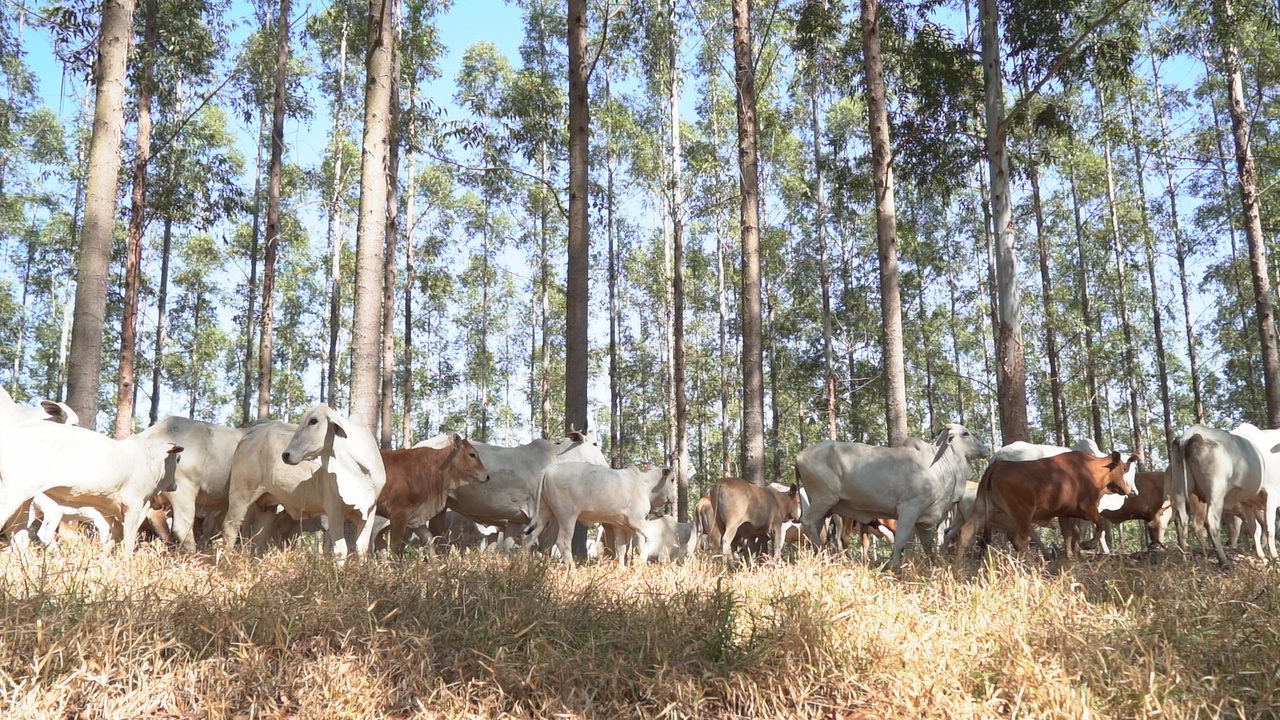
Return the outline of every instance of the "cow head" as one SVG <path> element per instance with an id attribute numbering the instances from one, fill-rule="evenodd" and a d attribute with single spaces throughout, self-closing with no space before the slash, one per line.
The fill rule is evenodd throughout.
<path id="1" fill-rule="evenodd" d="M 982 442 L 966 428 L 962 425 L 954 423 L 948 423 L 935 444 L 937 448 L 939 456 L 948 448 L 952 449 L 967 461 L 973 461 L 986 458 L 991 455 L 991 449 Z"/>
<path id="2" fill-rule="evenodd" d="M 571 430 L 565 438 L 554 442 L 557 462 L 583 462 L 608 467 L 609 463 L 605 458 L 601 451 L 593 433 L 586 431 Z"/>
<path id="3" fill-rule="evenodd" d="M 456 432 L 443 434 L 424 442 L 421 446 L 442 450 L 449 449 L 450 453 L 443 465 L 450 469 L 449 477 L 454 481 L 449 484 L 449 490 L 468 484 L 489 482 L 490 477 L 472 443 Z"/>
<path id="4" fill-rule="evenodd" d="M 334 438 L 348 438 L 347 426 L 350 421 L 326 405 L 317 405 L 305 413 L 299 422 L 298 427 L 281 457 L 286 464 L 296 465 L 303 461 L 316 459 L 323 453 L 332 453 Z"/>
<path id="5" fill-rule="evenodd" d="M 800 520 L 802 511 L 801 498 L 798 485 L 792 483 L 785 495 L 785 502 L 786 520 L 798 522 Z"/>
<path id="6" fill-rule="evenodd" d="M 148 438 L 145 442 L 146 453 L 153 463 L 159 460 L 162 466 L 161 473 L 156 486 L 156 493 L 177 491 L 176 478 L 176 471 L 184 447 L 168 442 L 161 442 Z"/>
<path id="7" fill-rule="evenodd" d="M 662 507 L 676 497 L 676 470 L 670 466 L 661 468 L 655 468 L 652 472 L 657 475 L 657 481 L 650 490 L 651 510 L 660 511 Z"/>
<path id="8" fill-rule="evenodd" d="M 1132 481 L 1134 467 L 1138 460 L 1138 456 L 1130 454 L 1126 459 L 1119 451 L 1114 451 L 1106 459 L 1106 484 L 1103 489 L 1110 492 L 1123 495 L 1137 495 L 1135 487 Z"/>

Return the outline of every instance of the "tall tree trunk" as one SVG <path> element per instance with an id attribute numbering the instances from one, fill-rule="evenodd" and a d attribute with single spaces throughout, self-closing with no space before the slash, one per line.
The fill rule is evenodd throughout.
<path id="1" fill-rule="evenodd" d="M 1063 399 L 1056 334 L 1056 303 L 1053 298 L 1048 253 L 1048 241 L 1046 235 L 1041 197 L 1038 168 L 1034 160 L 1028 160 L 1027 170 L 1032 190 L 1032 204 L 1035 223 L 1045 318 L 1045 351 L 1048 359 L 1050 371 L 1050 387 L 1055 443 L 1064 447 L 1067 443 L 1066 437 L 1065 406 Z"/>
<path id="2" fill-rule="evenodd" d="M 152 127 L 151 113 L 157 33 L 157 19 L 158 9 L 156 0 L 147 0 L 144 6 L 144 25 L 145 61 L 138 89 L 135 162 L 132 174 L 131 207 L 127 238 L 125 291 L 121 327 L 121 344 L 119 356 L 118 385 L 114 434 L 118 440 L 133 433 L 136 376 L 137 320 L 142 271 L 141 267 L 143 238 L 146 222 L 147 189 Z"/>
<path id="3" fill-rule="evenodd" d="M 837 387 L 833 341 L 833 327 L 831 311 L 831 281 L 826 229 L 825 167 L 822 156 L 822 145 L 818 74 L 820 70 L 816 58 L 811 69 L 810 88 L 811 130 L 813 145 L 815 196 L 815 233 L 819 251 L 820 277 L 822 311 L 827 431 L 828 439 L 836 439 L 838 434 L 838 410 Z"/>
<path id="4" fill-rule="evenodd" d="M 1002 380 L 1000 384 L 999 407 L 1004 443 L 1029 439 L 1027 420 L 1027 400 L 1020 291 L 1018 277 L 1007 148 L 1008 128 L 1005 121 L 1005 106 L 1001 65 L 997 0 L 980 0 L 980 13 L 982 28 L 982 57 L 986 90 L 986 139 L 991 191 L 991 208 L 995 237 L 998 292 L 998 323 L 997 368 Z"/>
<path id="5" fill-rule="evenodd" d="M 961 368 L 961 352 L 959 340 L 958 317 L 957 308 L 958 302 L 954 262 L 948 262 L 949 319 L 949 327 L 952 343 L 957 415 L 958 421 L 961 425 L 967 425 L 963 380 L 963 374 Z"/>
<path id="6" fill-rule="evenodd" d="M 1200 383 L 1200 369 L 1190 305 L 1190 289 L 1186 269 L 1187 249 L 1181 228 L 1178 209 L 1178 198 L 1172 161 L 1169 151 L 1170 132 L 1159 72 L 1153 52 L 1151 58 L 1155 98 L 1161 131 L 1159 149 L 1166 180 L 1166 191 L 1169 204 L 1170 220 L 1173 232 L 1175 258 L 1178 270 L 1194 406 L 1194 421 L 1202 425 L 1205 421 L 1205 412 Z"/>
<path id="7" fill-rule="evenodd" d="M 366 61 L 367 74 L 361 171 L 361 188 L 357 237 L 356 289 L 352 336 L 351 413 L 374 430 L 378 420 L 380 375 L 383 280 L 388 184 L 387 178 L 393 62 L 394 28 L 394 4 L 392 0 L 369 0 L 369 16 Z"/>
<path id="8" fill-rule="evenodd" d="M 393 28 L 390 112 L 388 118 L 389 147 L 388 151 L 386 216 L 381 334 L 381 414 L 379 442 L 382 448 L 391 449 L 394 423 L 393 409 L 394 405 L 395 334 L 394 328 L 395 310 L 395 274 L 398 234 L 398 195 L 400 96 L 399 80 L 400 62 L 401 0 L 390 0 Z"/>
<path id="9" fill-rule="evenodd" d="M 1068 139 L 1072 149 L 1072 155 L 1068 160 L 1068 176 L 1072 198 L 1074 227 L 1078 254 L 1077 273 L 1080 305 L 1084 335 L 1085 351 L 1084 356 L 1086 392 L 1090 408 L 1092 439 L 1100 444 L 1103 440 L 1102 416 L 1099 391 L 1096 376 L 1094 348 L 1093 340 L 1094 336 L 1095 320 L 1091 311 L 1091 295 L 1089 287 L 1089 266 L 1081 214 L 1081 204 L 1076 175 L 1074 158 L 1075 140 L 1073 136 Z"/>
<path id="10" fill-rule="evenodd" d="M 1143 230 L 1146 267 L 1151 296 L 1157 370 L 1162 408 L 1165 453 L 1171 447 L 1173 431 L 1173 421 L 1165 354 L 1165 349 L 1159 287 L 1157 283 L 1155 235 L 1150 223 L 1145 189 L 1144 168 L 1139 130 L 1139 120 L 1131 92 L 1127 97 L 1131 125 L 1131 144 L 1135 162 L 1140 214 Z"/>
<path id="11" fill-rule="evenodd" d="M 414 250 L 414 236 L 417 224 L 415 179 L 416 173 L 416 162 L 412 152 L 414 137 L 410 136 L 408 145 L 410 149 L 408 156 L 406 207 L 405 218 L 405 253 L 402 386 L 401 439 L 403 447 L 412 447 L 414 442 L 412 416 L 415 393 L 413 373 L 413 287 L 416 277 Z M 416 87 L 410 85 L 409 102 L 410 113 L 416 112 Z"/>
<path id="12" fill-rule="evenodd" d="M 329 334 L 328 357 L 326 370 L 327 376 L 325 401 L 332 407 L 337 407 L 337 369 L 339 360 L 338 339 L 341 323 L 341 257 L 344 244 L 343 231 L 344 163 L 343 142 L 344 138 L 342 117 L 345 112 L 345 98 L 349 19 L 347 7 L 344 3 L 340 34 L 338 69 L 338 89 L 333 104 L 330 143 L 333 153 L 333 185 L 327 205 L 328 218 L 327 231 L 330 254 L 330 269 L 327 291 L 329 302 L 328 330 Z"/>
<path id="13" fill-rule="evenodd" d="M 77 264 L 77 286 L 68 373 L 67 403 L 79 414 L 81 426 L 95 429 L 99 405 L 99 387 L 107 293 L 107 278 L 112 248 L 124 121 L 124 88 L 135 0 L 103 0 L 97 59 L 95 66 L 96 94 L 93 132 L 90 143 L 86 209 Z"/>
<path id="14" fill-rule="evenodd" d="M 616 242 L 615 209 L 616 198 L 614 181 L 617 159 L 614 130 L 611 122 L 605 122 L 606 162 L 605 204 L 608 265 L 607 275 L 609 318 L 609 375 L 610 397 L 610 455 L 611 467 L 622 468 L 621 425 L 621 415 L 622 411 L 618 324 L 619 314 L 617 294 L 618 272 L 618 260 Z M 609 75 L 607 72 L 604 79 L 604 101 L 606 105 L 610 102 L 611 87 Z"/>
<path id="15" fill-rule="evenodd" d="M 668 59 L 670 71 L 670 101 L 672 186 L 673 268 L 673 345 L 675 409 L 675 459 L 677 475 L 677 517 L 680 522 L 687 522 L 689 511 L 688 485 L 689 475 L 688 414 L 685 335 L 684 218 L 684 189 L 682 171 L 682 147 L 680 109 L 680 73 L 678 58 L 681 36 L 677 24 L 675 0 L 671 0 L 668 10 L 670 26 Z"/>
<path id="16" fill-rule="evenodd" d="M 1106 175 L 1106 190 L 1109 220 L 1117 273 L 1116 295 L 1124 346 L 1124 359 L 1133 451 L 1141 459 L 1145 461 L 1145 440 L 1139 408 L 1138 390 L 1139 386 L 1138 371 L 1132 336 L 1132 329 L 1128 311 L 1126 260 L 1127 251 L 1120 230 L 1115 192 L 1111 142 L 1105 135 L 1107 99 L 1103 90 L 1098 87 L 1097 92 L 1104 137 L 1104 156 Z"/>
<path id="17" fill-rule="evenodd" d="M 728 371 L 728 305 L 727 284 L 725 268 L 726 238 L 720 227 L 729 227 L 731 220 L 727 217 L 730 211 L 726 208 L 725 217 L 715 231 L 716 249 L 717 315 L 717 365 L 719 389 L 720 477 L 731 477 L 731 450 L 729 424 L 729 403 L 730 391 Z M 718 113 L 712 112 L 710 116 L 712 143 L 718 157 L 721 141 L 719 118 Z M 716 82 L 711 81 L 708 88 L 709 106 L 713 108 L 717 106 Z"/>
<path id="18" fill-rule="evenodd" d="M 1257 352 L 1255 344 L 1256 336 L 1251 332 L 1247 308 L 1242 305 L 1240 309 L 1240 336 L 1247 355 L 1250 359 L 1248 372 L 1243 375 L 1250 402 L 1250 407 L 1254 412 L 1260 409 L 1255 373 L 1256 366 L 1251 357 Z M 1224 133 L 1216 102 L 1210 102 L 1213 114 L 1217 151 L 1216 156 L 1222 187 L 1222 199 L 1224 208 L 1229 208 L 1232 196 L 1232 175 L 1225 161 L 1226 153 L 1223 137 Z M 1237 248 L 1239 244 L 1236 215 L 1225 209 L 1226 221 L 1229 233 L 1231 264 L 1231 281 L 1237 297 L 1244 298 L 1246 294 L 1245 283 L 1239 272 Z M 1261 415 L 1257 413 L 1256 418 L 1261 420 Z"/>
<path id="19" fill-rule="evenodd" d="M 257 277 L 261 215 L 261 189 L 263 170 L 263 135 L 265 128 L 265 112 L 260 112 L 257 139 L 257 154 L 255 168 L 254 202 L 252 214 L 250 249 L 250 270 L 247 289 L 247 305 L 244 330 L 245 340 L 243 363 L 243 381 L 241 401 L 242 423 L 246 425 L 251 421 L 251 402 L 256 383 L 254 356 L 255 304 L 257 293 Z"/>
<path id="20" fill-rule="evenodd" d="M 155 425 L 158 420 L 161 377 L 162 373 L 164 344 L 166 339 L 167 299 L 172 243 L 172 207 L 166 213 L 162 237 L 162 250 L 160 283 L 158 288 L 156 330 L 152 371 L 152 386 L 149 413 L 149 425 Z"/>
<path id="21" fill-rule="evenodd" d="M 936 415 L 936 408 L 933 377 L 932 354 L 925 345 L 925 339 L 930 336 L 928 329 L 928 315 L 926 307 L 926 279 L 922 274 L 918 304 L 918 316 L 924 359 L 925 381 L 925 394 L 927 418 L 927 428 L 931 431 L 938 427 Z"/>
<path id="22" fill-rule="evenodd" d="M 989 394 L 988 409 L 991 435 L 993 444 L 997 436 L 999 413 L 997 405 L 1003 382 L 1003 377 L 997 366 L 998 360 L 992 359 L 999 344 L 999 307 L 995 249 L 995 234 L 993 230 L 993 219 L 991 211 L 990 192 L 987 182 L 987 175 L 979 166 L 978 175 L 984 221 L 983 226 L 983 238 L 986 251 L 986 286 L 988 290 L 988 312 L 984 314 L 983 321 L 990 321 L 990 333 L 982 332 L 984 369 L 989 377 L 994 378 L 996 392 Z M 990 347 L 986 344 L 988 340 L 992 341 Z"/>
<path id="23" fill-rule="evenodd" d="M 861 18 L 866 94 L 872 151 L 880 280 L 883 370 L 885 381 L 886 423 L 889 445 L 902 446 L 908 438 L 908 432 L 902 316 L 896 229 L 896 214 L 892 160 L 879 29 L 879 0 L 861 0 Z"/>
<path id="24" fill-rule="evenodd" d="M 289 22 L 290 0 L 280 0 L 277 45 L 277 60 L 272 121 L 270 166 L 268 176 L 267 219 L 262 284 L 262 317 L 259 333 L 257 418 L 261 420 L 269 418 L 273 369 L 274 314 L 275 310 L 274 288 L 280 241 L 280 210 L 282 186 L 284 117 L 287 71 L 290 48 Z"/>
<path id="25" fill-rule="evenodd" d="M 1250 264 L 1257 316 L 1258 334 L 1261 350 L 1268 427 L 1280 427 L 1280 354 L 1277 350 L 1276 330 L 1269 278 L 1269 269 L 1261 223 L 1261 204 L 1257 185 L 1258 175 L 1251 145 L 1251 131 L 1244 101 L 1242 65 L 1235 44 L 1227 39 L 1222 49 L 1223 63 L 1228 86 L 1229 112 L 1231 120 L 1245 234 L 1249 245 Z M 1215 23 L 1220 26 L 1228 22 L 1231 11 L 1224 0 L 1215 2 Z"/>
<path id="26" fill-rule="evenodd" d="M 589 155 L 590 110 L 588 100 L 589 71 L 587 53 L 587 0 L 568 0 L 569 97 L 569 205 L 566 316 L 566 398 L 565 426 L 567 430 L 585 430 L 588 425 L 588 331 L 589 289 Z"/>
<path id="27" fill-rule="evenodd" d="M 732 11 L 734 30 L 733 43 L 735 60 L 736 108 L 738 127 L 738 146 L 742 256 L 742 288 L 741 301 L 742 333 L 743 411 L 742 478 L 757 485 L 764 485 L 764 431 L 763 340 L 761 322 L 761 280 L 759 206 L 759 178 L 757 140 L 757 118 L 754 53 L 751 26 L 751 0 L 733 0 Z"/>

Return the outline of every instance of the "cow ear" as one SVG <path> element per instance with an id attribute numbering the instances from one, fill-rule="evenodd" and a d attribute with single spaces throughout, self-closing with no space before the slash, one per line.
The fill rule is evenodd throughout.
<path id="1" fill-rule="evenodd" d="M 792 483 L 789 488 L 789 494 L 794 496 L 798 494 L 798 490 L 799 490 L 798 486 L 794 483 Z"/>
<path id="2" fill-rule="evenodd" d="M 185 447 L 174 444 L 171 444 L 166 453 L 170 455 L 178 454 L 184 451 Z"/>
<path id="3" fill-rule="evenodd" d="M 344 438 L 344 439 L 348 437 L 347 431 L 344 425 L 343 419 L 335 414 L 331 413 L 328 416 L 328 421 L 334 428 L 335 437 Z"/>
<path id="4" fill-rule="evenodd" d="M 1113 451 L 1108 458 L 1107 468 L 1113 468 L 1119 465 L 1123 462 L 1121 454 L 1119 451 Z"/>
<path id="5" fill-rule="evenodd" d="M 1126 462 L 1126 467 L 1131 466 L 1139 462 L 1139 456 L 1135 454 L 1131 454 Z"/>
<path id="6" fill-rule="evenodd" d="M 40 406 L 51 419 L 57 422 L 65 422 L 67 418 L 60 405 L 56 402 L 48 400 L 44 400 L 40 402 Z"/>

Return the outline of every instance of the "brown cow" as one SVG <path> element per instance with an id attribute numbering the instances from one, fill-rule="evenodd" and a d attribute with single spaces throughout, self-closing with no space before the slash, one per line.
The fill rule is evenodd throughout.
<path id="1" fill-rule="evenodd" d="M 1157 472 L 1140 472 L 1135 475 L 1134 484 L 1137 494 L 1126 497 L 1121 507 L 1116 510 L 1105 510 L 1100 513 L 1109 523 L 1117 524 L 1132 520 L 1141 520 L 1146 526 L 1149 547 L 1163 546 L 1164 534 L 1172 513 L 1172 509 L 1166 500 L 1165 487 L 1168 470 Z"/>
<path id="2" fill-rule="evenodd" d="M 801 506 L 798 486 L 792 484 L 788 492 L 761 487 L 736 478 L 724 478 L 713 487 L 710 496 L 715 516 L 715 533 L 720 536 L 721 553 L 726 557 L 730 556 L 734 541 L 739 534 L 752 535 L 762 531 L 772 533 L 774 540 L 774 557 L 780 557 L 784 541 L 782 526 L 788 520 L 799 521 Z"/>
<path id="3" fill-rule="evenodd" d="M 390 520 L 390 546 L 393 553 L 403 554 L 406 527 L 424 526 L 444 509 L 449 494 L 453 489 L 476 482 L 486 482 L 489 476 L 472 443 L 455 433 L 440 436 L 419 447 L 397 450 L 380 450 L 386 473 L 386 482 L 378 496 L 377 513 Z M 433 550 L 427 557 L 434 559 Z"/>
<path id="4" fill-rule="evenodd" d="M 1118 451 L 1101 458 L 1088 453 L 1074 451 L 1035 460 L 1013 461 L 996 460 L 989 465 L 979 485 L 977 504 L 973 517 L 966 522 L 960 533 L 959 553 L 963 553 L 975 534 L 991 516 L 1003 512 L 1014 526 L 1011 540 L 1018 551 L 1026 552 L 1033 523 L 1043 523 L 1055 517 L 1079 518 L 1091 521 L 1101 531 L 1104 522 L 1098 508 L 1100 498 L 1107 490 L 1130 496 L 1133 491 L 1123 475 L 1138 457 L 1131 455 L 1126 461 Z M 1068 537 L 1066 541 L 1068 557 L 1079 552 L 1078 538 Z"/>

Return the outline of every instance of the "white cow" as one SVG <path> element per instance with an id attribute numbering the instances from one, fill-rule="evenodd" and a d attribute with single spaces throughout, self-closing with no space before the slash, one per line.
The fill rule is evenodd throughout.
<path id="1" fill-rule="evenodd" d="M 348 553 L 343 520 L 349 520 L 359 526 L 355 552 L 364 555 L 369 552 L 377 498 L 385 482 L 385 471 L 377 444 L 367 426 L 358 419 L 348 419 L 323 404 L 306 412 L 297 426 L 273 420 L 247 429 L 233 456 L 227 513 L 222 532 L 229 547 L 234 545 L 249 510 L 256 510 L 255 525 L 261 527 L 268 506 L 272 517 L 278 503 L 290 517 L 300 521 L 321 516 L 326 518 L 325 550 L 343 557 Z"/>
<path id="2" fill-rule="evenodd" d="M 232 462 L 236 448 L 246 431 L 237 429 L 183 417 L 168 416 L 143 432 L 140 436 L 157 438 L 184 447 L 183 462 L 177 471 L 176 490 L 164 494 L 171 504 L 173 515 L 173 533 L 182 550 L 193 551 L 196 545 L 192 530 L 195 517 L 205 518 L 207 535 L 214 520 L 224 516 L 227 509 Z"/>
<path id="3" fill-rule="evenodd" d="M 18 405 L 4 389 L 0 386 L 0 430 L 10 426 L 29 421 L 40 421 L 49 420 L 56 423 L 71 425 L 78 425 L 78 416 L 72 408 L 64 403 L 47 400 L 41 401 L 38 407 L 33 407 Z"/>
<path id="4" fill-rule="evenodd" d="M 627 552 L 639 551 L 641 561 L 664 563 L 692 558 L 699 538 L 694 522 L 679 522 L 674 516 L 666 515 L 653 519 L 645 520 L 641 527 L 644 539 L 633 533 Z M 614 526 L 602 525 L 599 538 L 588 545 L 588 557 L 599 557 L 601 548 L 608 547 L 612 550 L 616 545 Z"/>
<path id="5" fill-rule="evenodd" d="M 489 482 L 457 488 L 450 493 L 446 506 L 478 523 L 498 526 L 505 529 L 508 524 L 524 525 L 535 519 L 538 487 L 544 469 L 556 463 L 578 462 L 607 467 L 607 463 L 591 433 L 571 432 L 567 438 L 555 441 L 539 439 L 517 447 L 505 447 L 479 442 L 473 444 L 490 477 Z"/>
<path id="6" fill-rule="evenodd" d="M 633 467 L 617 470 L 588 463 L 555 463 L 544 470 L 536 495 L 535 518 L 524 530 L 527 537 L 553 521 L 558 527 L 556 545 L 562 557 L 570 566 L 574 566 L 570 543 L 575 523 L 606 523 L 614 526 L 615 550 L 628 547 L 633 532 L 648 540 L 642 527 L 649 512 L 659 510 L 674 496 L 675 472 L 670 468 L 656 467 L 643 471 Z M 619 562 L 625 565 L 627 552 L 618 552 Z"/>
<path id="7" fill-rule="evenodd" d="M 860 443 L 825 440 L 802 451 L 796 458 L 796 474 L 808 493 L 811 508 L 800 518 L 805 532 L 815 545 L 820 545 L 821 524 L 833 510 L 860 522 L 873 523 L 882 518 L 896 518 L 899 524 L 889 565 L 897 567 L 917 526 L 931 530 L 942 520 L 946 512 L 962 497 L 966 481 L 975 476 L 970 462 L 989 456 L 990 450 L 960 424 L 948 424 L 932 445 L 916 440 L 902 447 L 883 448 Z M 926 543 L 927 550 L 932 553 L 932 544 Z"/>
<path id="8" fill-rule="evenodd" d="M 63 508 L 90 507 L 119 524 L 125 549 L 129 553 L 135 548 L 137 531 L 150 505 L 150 498 L 158 492 L 172 490 L 181 447 L 168 442 L 136 436 L 115 440 L 87 429 L 51 423 L 38 422 L 12 426 L 0 434 L 0 522 L 4 525 L 22 505 L 42 494 Z M 110 545 L 113 537 L 108 533 L 102 540 Z"/>
<path id="9" fill-rule="evenodd" d="M 1171 449 L 1170 498 L 1180 524 L 1186 528 L 1188 499 L 1193 493 L 1202 497 L 1207 505 L 1206 525 L 1220 564 L 1227 566 L 1229 562 L 1222 547 L 1220 528 L 1224 509 L 1239 505 L 1261 515 L 1259 527 L 1255 532 L 1255 546 L 1258 556 L 1263 557 L 1258 532 L 1265 538 L 1271 557 L 1276 559 L 1275 532 L 1276 513 L 1280 506 L 1280 459 L 1274 456 L 1280 446 L 1280 430 L 1262 430 L 1251 424 L 1245 423 L 1230 432 L 1199 425 L 1191 425 L 1175 440 Z"/>

